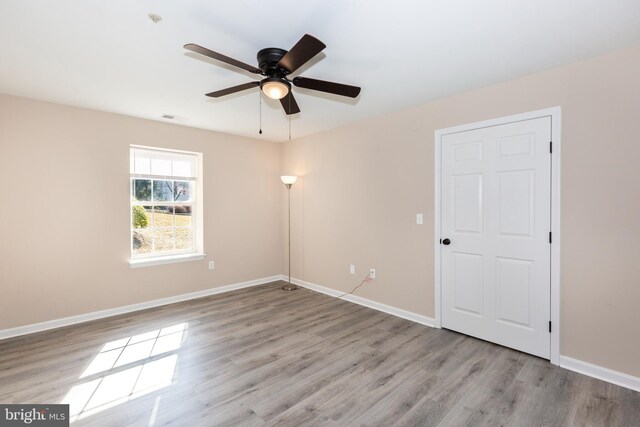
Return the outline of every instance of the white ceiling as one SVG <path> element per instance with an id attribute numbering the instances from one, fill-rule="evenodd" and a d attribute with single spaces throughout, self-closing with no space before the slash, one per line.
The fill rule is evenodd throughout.
<path id="1" fill-rule="evenodd" d="M 308 0 L 288 1 L 238 0 L 107 0 L 0 0 L 0 92 L 156 120 L 166 113 L 177 116 L 173 123 L 282 142 L 288 137 L 288 123 L 279 102 L 264 98 L 262 111 L 263 135 L 259 136 L 259 97 L 257 88 L 220 99 L 205 98 L 205 93 L 257 79 L 251 74 L 183 50 L 183 44 L 193 42 L 255 66 L 257 50 L 266 47 L 290 48 L 306 32 L 322 40 L 328 47 L 295 74 L 360 86 L 363 92 L 356 100 L 295 88 L 294 93 L 302 111 L 291 120 L 293 138 L 303 136 L 352 122 L 633 45 L 640 44 L 640 0 L 394 0 Z M 149 12 L 161 15 L 163 20 L 155 25 L 148 17 Z"/>

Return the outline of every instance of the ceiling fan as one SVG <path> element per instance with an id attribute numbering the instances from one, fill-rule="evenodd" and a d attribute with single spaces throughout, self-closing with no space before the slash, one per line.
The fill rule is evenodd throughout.
<path id="1" fill-rule="evenodd" d="M 294 72 L 324 49 L 326 45 L 311 35 L 306 34 L 288 51 L 278 48 L 264 48 L 257 53 L 258 68 L 192 43 L 184 45 L 185 49 L 192 51 L 261 76 L 266 76 L 260 81 L 250 82 L 209 93 L 205 96 L 217 98 L 259 86 L 263 93 L 270 98 L 279 99 L 287 115 L 295 114 L 301 112 L 291 91 L 291 84 L 298 87 L 354 98 L 359 95 L 361 88 L 353 86 L 332 82 L 302 77 L 295 77 L 289 80 L 288 75 Z"/>

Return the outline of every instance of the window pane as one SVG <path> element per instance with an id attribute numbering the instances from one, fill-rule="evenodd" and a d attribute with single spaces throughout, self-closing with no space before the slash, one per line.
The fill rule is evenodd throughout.
<path id="1" fill-rule="evenodd" d="M 153 201 L 173 201 L 173 181 L 165 180 L 153 180 Z"/>
<path id="2" fill-rule="evenodd" d="M 192 227 L 186 227 L 184 228 L 176 228 L 176 250 L 186 250 L 192 248 Z"/>
<path id="3" fill-rule="evenodd" d="M 134 170 L 136 174 L 150 174 L 151 170 L 151 159 L 147 156 L 139 152 L 135 152 L 134 166 Z"/>
<path id="4" fill-rule="evenodd" d="M 151 207 L 145 206 L 132 206 L 132 228 L 137 229 L 143 229 L 151 226 L 151 218 L 150 216 L 152 211 Z"/>
<path id="5" fill-rule="evenodd" d="M 151 201 L 151 180 L 133 179 L 133 196 L 135 200 L 140 201 Z"/>
<path id="6" fill-rule="evenodd" d="M 174 229 L 170 228 L 154 228 L 154 237 L 155 251 L 159 252 L 174 251 Z"/>
<path id="7" fill-rule="evenodd" d="M 154 219 L 153 226 L 156 227 L 174 227 L 173 216 L 173 207 L 169 206 L 155 206 L 153 212 L 153 221 Z"/>
<path id="8" fill-rule="evenodd" d="M 137 229 L 133 230 L 132 235 L 132 246 L 134 254 L 152 253 L 152 230 L 149 228 L 146 229 Z"/>
<path id="9" fill-rule="evenodd" d="M 172 164 L 173 168 L 173 176 L 186 177 L 195 177 L 195 160 L 194 156 L 189 156 L 192 158 L 173 160 Z"/>
<path id="10" fill-rule="evenodd" d="M 191 199 L 192 187 L 191 182 L 185 181 L 174 181 L 174 201 L 190 201 Z"/>
<path id="11" fill-rule="evenodd" d="M 160 150 L 151 150 L 139 148 L 132 148 L 130 152 L 131 154 L 131 173 L 140 174 L 144 174 L 161 175 L 167 177 L 173 176 L 176 177 L 197 177 L 197 164 L 198 156 L 194 154 L 172 152 Z"/>
<path id="12" fill-rule="evenodd" d="M 162 175 L 167 176 L 172 175 L 171 166 L 171 160 L 163 158 L 153 158 L 151 161 L 151 175 Z"/>
<path id="13" fill-rule="evenodd" d="M 191 226 L 192 223 L 191 218 L 192 213 L 191 212 L 191 206 L 186 205 L 184 206 L 175 206 L 175 225 L 179 227 L 180 226 Z"/>

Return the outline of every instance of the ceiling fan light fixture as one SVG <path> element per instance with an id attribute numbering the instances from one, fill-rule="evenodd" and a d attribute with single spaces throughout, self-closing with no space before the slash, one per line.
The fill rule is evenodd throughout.
<path id="1" fill-rule="evenodd" d="M 353 98 L 358 97 L 362 88 L 333 82 L 302 77 L 298 76 L 289 81 L 288 78 L 323 50 L 327 46 L 311 35 L 306 34 L 288 51 L 283 49 L 272 47 L 261 49 L 257 54 L 258 67 L 253 66 L 193 43 L 184 44 L 185 49 L 256 75 L 265 76 L 263 80 L 249 82 L 204 94 L 214 98 L 218 98 L 254 88 L 258 85 L 263 94 L 272 99 L 279 100 L 287 116 L 300 113 L 300 109 L 291 90 L 293 85 L 301 88 Z"/>
<path id="2" fill-rule="evenodd" d="M 274 77 L 269 78 L 265 79 L 261 82 L 261 89 L 266 96 L 272 99 L 278 100 L 284 98 L 289 93 L 290 89 L 290 84 L 285 80 Z"/>

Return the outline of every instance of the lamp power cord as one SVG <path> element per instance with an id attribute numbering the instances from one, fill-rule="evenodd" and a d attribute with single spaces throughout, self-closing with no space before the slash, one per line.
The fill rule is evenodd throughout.
<path id="1" fill-rule="evenodd" d="M 337 298 L 341 298 L 347 295 L 353 294 L 354 292 L 366 283 L 368 283 L 372 281 L 373 280 L 370 275 L 372 273 L 368 273 L 365 277 L 360 284 L 353 288 L 351 291 L 338 295 Z"/>

